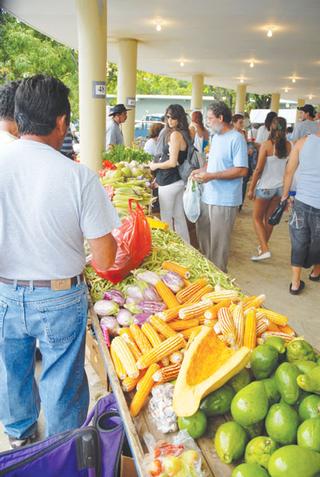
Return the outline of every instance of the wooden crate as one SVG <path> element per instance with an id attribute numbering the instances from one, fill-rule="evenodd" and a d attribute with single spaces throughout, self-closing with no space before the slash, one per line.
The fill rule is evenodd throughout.
<path id="1" fill-rule="evenodd" d="M 91 365 L 99 377 L 102 383 L 107 387 L 108 385 L 107 373 L 102 359 L 101 354 L 97 340 L 93 337 L 89 329 L 87 329 L 86 336 L 86 353 Z"/>

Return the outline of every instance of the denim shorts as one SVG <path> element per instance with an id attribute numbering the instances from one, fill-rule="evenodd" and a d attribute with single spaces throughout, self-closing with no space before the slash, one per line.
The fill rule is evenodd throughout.
<path id="1" fill-rule="evenodd" d="M 318 209 L 303 203 L 295 199 L 292 215 L 289 224 L 289 228 L 292 248 L 291 255 L 291 265 L 294 266 L 308 268 L 316 264 L 320 264 L 320 209 Z"/>
<path id="2" fill-rule="evenodd" d="M 279 188 L 269 189 L 256 189 L 255 194 L 256 198 L 265 199 L 269 200 L 273 198 L 274 197 L 281 197 L 282 195 L 283 188 L 281 187 L 277 187 Z"/>

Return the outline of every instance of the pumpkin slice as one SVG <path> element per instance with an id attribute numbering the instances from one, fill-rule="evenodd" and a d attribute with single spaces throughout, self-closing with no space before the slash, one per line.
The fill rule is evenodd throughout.
<path id="1" fill-rule="evenodd" d="M 193 415 L 198 409 L 201 400 L 210 393 L 219 388 L 235 375 L 243 369 L 249 361 L 251 352 L 250 348 L 242 347 L 236 351 L 230 348 L 218 338 L 213 329 L 206 326 L 203 326 L 199 334 L 195 337 L 190 346 L 185 353 L 184 359 L 175 385 L 173 401 L 174 410 L 177 416 L 185 417 Z"/>

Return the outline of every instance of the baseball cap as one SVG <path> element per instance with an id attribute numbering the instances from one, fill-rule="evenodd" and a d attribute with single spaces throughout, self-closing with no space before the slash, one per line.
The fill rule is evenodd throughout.
<path id="1" fill-rule="evenodd" d="M 114 116 L 112 115 L 120 114 L 127 111 L 129 111 L 132 109 L 128 109 L 123 105 L 125 104 L 118 104 L 116 105 L 110 109 L 109 116 Z"/>
<path id="2" fill-rule="evenodd" d="M 316 113 L 316 111 L 312 104 L 305 104 L 304 106 L 296 108 L 300 111 L 302 111 L 306 113 L 309 113 L 310 116 L 314 117 Z"/>

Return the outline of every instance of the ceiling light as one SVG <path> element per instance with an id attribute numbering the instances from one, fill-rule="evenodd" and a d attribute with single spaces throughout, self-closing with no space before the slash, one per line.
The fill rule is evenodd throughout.
<path id="1" fill-rule="evenodd" d="M 253 68 L 254 66 L 254 61 L 251 61 L 249 66 L 251 67 L 249 68 Z"/>
<path id="2" fill-rule="evenodd" d="M 296 78 L 293 77 L 292 79 L 292 83 L 296 83 Z"/>
<path id="3" fill-rule="evenodd" d="M 273 36 L 273 32 L 271 28 L 269 29 L 268 29 L 267 33 L 267 37 L 271 38 Z"/>
<path id="4" fill-rule="evenodd" d="M 290 107 L 289 103 L 286 103 L 286 108 L 289 108 Z"/>
<path id="5" fill-rule="evenodd" d="M 309 100 L 312 100 L 313 99 L 313 95 L 311 93 L 308 97 Z"/>
<path id="6" fill-rule="evenodd" d="M 180 61 L 180 67 L 184 67 L 184 61 Z"/>
<path id="7" fill-rule="evenodd" d="M 287 87 L 285 89 L 284 87 L 284 92 L 287 93 L 289 92 L 287 91 L 289 91 Z"/>
<path id="8" fill-rule="evenodd" d="M 160 32 L 162 29 L 162 28 L 161 24 L 157 24 L 156 27 L 156 31 Z"/>
<path id="9" fill-rule="evenodd" d="M 244 83 L 244 79 L 242 78 L 240 78 L 240 83 Z"/>

